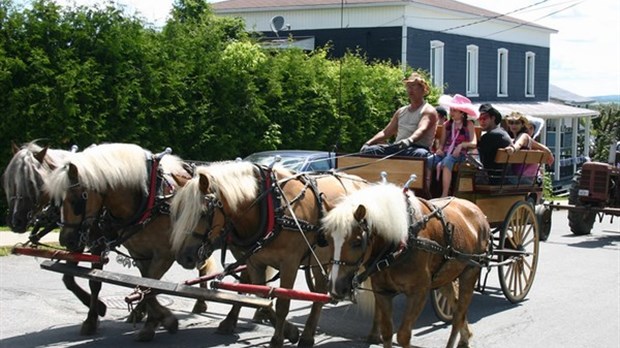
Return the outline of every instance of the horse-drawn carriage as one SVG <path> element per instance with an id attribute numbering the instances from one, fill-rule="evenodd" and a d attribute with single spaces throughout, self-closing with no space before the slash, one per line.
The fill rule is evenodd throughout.
<path id="1" fill-rule="evenodd" d="M 48 185 L 53 185 L 51 195 L 63 205 L 62 223 L 64 243 L 79 252 L 93 241 L 105 241 L 94 252 L 108 252 L 111 245 L 125 244 L 138 264 L 145 268 L 144 276 L 158 279 L 169 266 L 173 256 L 187 268 L 193 268 L 215 248 L 230 248 L 238 259 L 228 271 L 245 262 L 249 267 L 244 281 L 259 284 L 265 283 L 267 265 L 280 270 L 280 286 L 292 288 L 298 269 L 307 263 L 309 289 L 334 294 L 335 287 L 328 289 L 327 273 L 330 266 L 347 267 L 346 263 L 339 264 L 319 228 L 326 211 L 344 196 L 362 190 L 372 182 L 380 181 L 380 173 L 386 171 L 386 181 L 405 186 L 418 196 L 430 198 L 432 191 L 424 160 L 394 157 L 381 159 L 360 155 L 337 156 L 337 170 L 327 173 L 294 173 L 275 167 L 257 166 L 247 162 L 230 162 L 193 168 L 193 178 L 178 177 L 157 167 L 152 159 L 134 147 L 135 160 L 114 161 L 120 156 L 93 151 L 87 165 L 68 165 L 56 171 Z M 468 210 L 480 209 L 487 216 L 476 231 L 485 236 L 485 226 L 493 227 L 492 241 L 479 237 L 480 248 L 468 252 L 452 247 L 457 245 L 418 242 L 418 249 L 447 258 L 455 258 L 464 265 L 474 264 L 476 269 L 498 267 L 503 292 L 511 302 L 521 302 L 531 288 L 537 266 L 540 223 L 535 211 L 540 202 L 541 188 L 535 185 L 482 184 L 478 179 L 483 170 L 470 166 L 462 166 L 455 177 L 454 196 L 473 203 Z M 145 251 L 133 242 L 140 231 L 124 234 L 134 220 L 144 229 L 167 213 L 164 208 L 151 217 L 144 212 L 155 212 L 154 190 L 163 194 L 162 199 L 172 201 L 173 218 L 164 217 L 158 230 L 164 235 L 163 247 L 172 248 L 175 255 L 153 256 L 164 266 L 148 272 L 151 262 L 145 259 Z M 197 294 L 185 288 L 145 280 L 142 287 L 152 287 L 154 291 L 144 298 L 151 301 L 146 307 L 153 319 L 147 320 L 148 328 L 141 339 L 152 339 L 156 327 L 161 323 L 174 332 L 177 325 L 154 299 L 154 294 L 164 292 L 202 299 L 231 301 L 258 307 L 267 304 L 242 298 L 231 299 L 205 293 Z M 291 295 L 277 295 L 276 310 L 271 313 L 276 329 L 270 345 L 280 347 L 284 338 L 311 347 L 322 302 L 314 299 L 313 310 L 302 336 L 285 320 Z M 69 275 L 133 287 L 138 280 L 129 281 L 96 269 L 92 271 L 63 269 L 54 269 Z M 433 291 L 434 306 L 443 320 L 450 320 L 456 299 L 452 283 L 436 289 L 453 288 L 451 292 Z M 524 151 L 509 155 L 500 151 L 496 160 L 501 163 L 544 163 L 543 154 L 536 151 Z M 220 326 L 221 331 L 229 332 L 234 329 L 239 311 L 237 306 Z M 92 308 L 88 322 L 105 312 L 95 300 L 82 300 Z M 455 238 L 473 228 L 467 224 L 448 221 L 448 225 L 453 226 Z M 174 193 L 157 190 L 172 184 L 157 174 L 172 176 L 179 188 Z M 369 338 L 379 340 L 379 316 Z M 96 177 L 107 180 L 105 186 L 93 181 Z M 484 289 L 486 277 L 477 283 Z M 449 200 L 440 205 L 444 208 L 451 204 Z M 253 288 L 259 294 L 266 288 Z M 441 208 L 433 213 L 441 216 Z M 141 155 L 146 164 L 139 164 Z M 410 180 L 412 173 L 418 180 Z M 98 162 L 108 167 L 97 167 Z M 468 205 L 457 201 L 456 205 Z"/>
<path id="2" fill-rule="evenodd" d="M 503 164 L 506 170 L 492 173 L 487 171 L 471 158 L 456 169 L 453 181 L 453 196 L 473 202 L 481 209 L 492 229 L 490 249 L 487 257 L 482 260 L 487 273 L 478 280 L 478 290 L 484 291 L 488 274 L 492 268 L 497 268 L 502 291 L 508 300 L 514 303 L 522 301 L 528 293 L 533 283 L 536 272 L 541 234 L 549 235 L 551 216 L 549 209 L 545 207 L 542 201 L 542 186 L 532 179 L 530 184 L 520 184 L 517 177 L 516 184 L 508 184 L 511 173 L 508 169 L 511 164 L 532 164 L 542 166 L 547 160 L 544 152 L 532 150 L 522 150 L 511 154 L 500 148 L 494 161 Z M 432 198 L 434 190 L 433 180 L 426 167 L 428 162 L 424 159 L 403 157 L 379 158 L 374 155 L 337 155 L 336 168 L 372 181 L 385 180 L 403 186 L 414 191 L 418 197 Z M 444 321 L 451 321 L 453 309 L 450 302 L 435 288 L 431 294 L 432 305 L 439 318 Z M 411 180 L 412 174 L 416 179 Z"/>

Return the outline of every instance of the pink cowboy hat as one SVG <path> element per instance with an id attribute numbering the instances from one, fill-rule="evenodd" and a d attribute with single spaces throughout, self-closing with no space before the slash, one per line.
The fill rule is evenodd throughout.
<path id="1" fill-rule="evenodd" d="M 438 103 L 442 106 L 461 111 L 469 115 L 471 119 L 477 119 L 479 115 L 478 116 L 478 111 L 469 99 L 459 94 L 456 94 L 452 97 L 448 95 L 443 95 L 439 98 Z"/>

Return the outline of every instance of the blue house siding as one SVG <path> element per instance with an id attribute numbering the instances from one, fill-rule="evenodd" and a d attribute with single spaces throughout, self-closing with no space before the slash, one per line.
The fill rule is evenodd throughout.
<path id="1" fill-rule="evenodd" d="M 479 97 L 471 98 L 474 102 L 478 101 L 523 102 L 547 101 L 549 88 L 549 49 L 544 47 L 512 43 L 412 28 L 407 29 L 407 65 L 430 71 L 430 42 L 435 39 L 444 43 L 444 81 L 446 94 L 465 94 L 466 86 L 466 51 L 468 45 L 476 45 L 479 49 L 479 82 L 478 91 Z M 330 57 L 341 57 L 347 49 L 354 50 L 358 48 L 370 60 L 388 60 L 395 64 L 400 64 L 401 58 L 402 27 L 386 27 L 384 28 L 361 28 L 298 30 L 285 33 L 295 36 L 314 36 L 316 48 L 331 43 Z M 497 97 L 497 51 L 500 47 L 508 50 L 508 97 Z M 535 53 L 535 78 L 534 97 L 525 97 L 525 54 L 529 51 Z M 274 33 L 263 33 L 272 37 Z"/>
<path id="2" fill-rule="evenodd" d="M 430 41 L 437 40 L 444 43 L 444 75 L 445 93 L 450 94 L 458 93 L 465 94 L 466 86 L 466 53 L 468 45 L 476 45 L 479 49 L 479 97 L 471 98 L 474 102 L 478 100 L 485 101 L 548 101 L 549 59 L 549 49 L 543 47 L 510 43 L 458 35 L 408 28 L 407 60 L 410 66 L 430 70 Z M 508 97 L 497 97 L 497 51 L 500 47 L 508 50 Z M 535 97 L 525 97 L 525 54 L 528 50 L 535 53 Z"/>
<path id="3" fill-rule="evenodd" d="M 402 31 L 401 27 L 387 27 L 383 28 L 357 28 L 335 29 L 298 30 L 282 33 L 281 36 L 291 33 L 294 37 L 301 36 L 315 36 L 315 47 L 322 47 L 331 42 L 332 49 L 330 52 L 330 57 L 342 57 L 347 49 L 354 51 L 359 47 L 369 60 L 389 60 L 396 65 L 400 62 L 401 54 L 401 41 Z M 274 33 L 263 33 L 271 38 Z"/>

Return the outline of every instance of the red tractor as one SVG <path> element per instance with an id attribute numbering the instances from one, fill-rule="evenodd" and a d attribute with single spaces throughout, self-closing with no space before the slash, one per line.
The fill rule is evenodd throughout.
<path id="1" fill-rule="evenodd" d="M 580 171 L 575 174 L 570 191 L 568 213 L 569 225 L 572 232 L 576 235 L 582 235 L 589 234 L 593 226 L 596 217 L 598 216 L 602 219 L 604 215 L 616 216 L 620 216 L 620 142 L 611 145 L 608 163 L 596 162 L 590 162 L 584 163 Z"/>

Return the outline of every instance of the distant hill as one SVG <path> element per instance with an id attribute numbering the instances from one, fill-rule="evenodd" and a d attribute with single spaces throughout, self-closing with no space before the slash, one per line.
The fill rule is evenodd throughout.
<path id="1" fill-rule="evenodd" d="M 603 104 L 608 103 L 620 103 L 620 95 L 608 95 L 604 96 L 598 96 L 590 97 L 595 100 L 599 103 Z"/>

